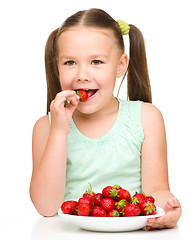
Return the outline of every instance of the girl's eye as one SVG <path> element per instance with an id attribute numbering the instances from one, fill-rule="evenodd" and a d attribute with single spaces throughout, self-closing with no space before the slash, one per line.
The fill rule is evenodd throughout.
<path id="1" fill-rule="evenodd" d="M 67 61 L 63 64 L 65 65 L 72 66 L 76 64 L 73 60 L 68 60 L 70 61 Z"/>
<path id="2" fill-rule="evenodd" d="M 93 60 L 91 64 L 94 65 L 99 65 L 103 63 L 102 61 L 98 60 Z"/>

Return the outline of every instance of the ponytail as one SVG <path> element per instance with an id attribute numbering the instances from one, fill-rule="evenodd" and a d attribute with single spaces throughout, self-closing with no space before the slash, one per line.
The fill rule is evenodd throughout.
<path id="1" fill-rule="evenodd" d="M 57 29 L 51 33 L 47 41 L 45 49 L 45 66 L 47 85 L 47 114 L 50 110 L 50 106 L 51 102 L 55 97 L 57 93 L 61 91 L 61 87 L 59 79 L 59 75 L 58 71 L 56 58 L 55 53 L 55 39 L 58 32 L 58 29 Z"/>
<path id="2" fill-rule="evenodd" d="M 130 100 L 139 100 L 152 103 L 152 98 L 151 89 L 148 71 L 146 55 L 145 45 L 143 36 L 139 29 L 137 28 L 133 25 L 129 25 L 130 27 L 129 35 L 130 43 L 130 56 L 128 69 L 127 80 L 127 98 L 128 96 Z"/>

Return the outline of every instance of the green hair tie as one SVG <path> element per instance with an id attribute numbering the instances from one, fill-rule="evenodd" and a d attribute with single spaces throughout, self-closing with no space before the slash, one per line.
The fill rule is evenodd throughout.
<path id="1" fill-rule="evenodd" d="M 121 20 L 117 20 L 118 25 L 123 35 L 127 35 L 129 32 L 130 28 L 128 24 L 129 23 L 125 23 L 127 22 Z"/>

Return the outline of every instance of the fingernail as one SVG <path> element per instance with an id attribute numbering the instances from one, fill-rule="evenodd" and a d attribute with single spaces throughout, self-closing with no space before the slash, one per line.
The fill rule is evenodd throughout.
<path id="1" fill-rule="evenodd" d="M 173 206 L 174 204 L 174 200 L 173 199 L 169 199 L 169 201 L 168 201 L 170 206 Z"/>

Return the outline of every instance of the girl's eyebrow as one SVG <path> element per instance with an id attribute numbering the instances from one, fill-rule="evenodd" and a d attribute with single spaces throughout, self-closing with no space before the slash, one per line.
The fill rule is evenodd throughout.
<path id="1" fill-rule="evenodd" d="M 60 60 L 65 59 L 75 59 L 75 57 L 73 56 L 62 55 L 60 58 Z"/>
<path id="2" fill-rule="evenodd" d="M 91 55 L 90 58 L 102 58 L 100 57 L 104 58 L 108 58 L 106 55 L 102 54 L 93 54 L 95 55 Z"/>
<path id="3" fill-rule="evenodd" d="M 108 58 L 109 57 L 103 54 L 92 54 L 94 55 L 90 55 L 89 58 L 93 59 L 98 58 L 102 58 L 100 57 L 104 58 Z M 60 58 L 60 60 L 65 59 L 77 59 L 75 58 L 77 57 L 73 56 L 62 55 Z"/>

